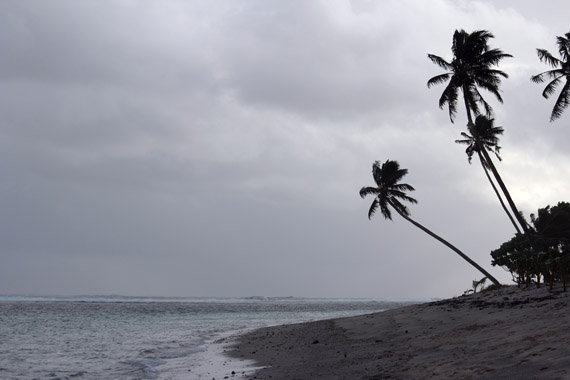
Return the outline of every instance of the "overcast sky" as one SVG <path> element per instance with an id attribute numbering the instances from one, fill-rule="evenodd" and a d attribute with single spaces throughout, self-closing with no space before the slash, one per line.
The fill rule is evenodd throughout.
<path id="1" fill-rule="evenodd" d="M 511 76 L 502 83 L 502 106 L 489 94 L 485 97 L 495 109 L 496 125 L 505 127 L 501 163 L 496 163 L 516 203 L 526 216 L 544 206 L 570 200 L 570 109 L 555 123 L 548 122 L 554 100 L 541 98 L 543 86 L 530 83 L 529 76 L 550 69 L 536 57 L 536 47 L 557 53 L 555 38 L 568 32 L 569 1 L 464 1 L 434 0 L 212 1 L 2 0 L 0 12 L 0 294 L 98 294 L 198 296 L 444 297 L 462 294 L 481 275 L 457 255 L 395 214 L 392 222 L 378 215 L 369 222 L 367 214 L 372 198 L 360 199 L 359 188 L 372 185 L 371 166 L 375 160 L 395 159 L 410 172 L 404 181 L 416 187 L 412 217 L 456 245 L 502 281 L 510 282 L 510 274 L 491 264 L 490 252 L 515 233 L 477 162 L 469 166 L 463 147 L 454 143 L 466 126 L 465 110 L 460 107 L 455 125 L 437 104 L 444 86 L 427 89 L 426 81 L 443 71 L 428 60 L 427 52 L 450 59 L 453 30 L 487 29 L 496 36 L 489 44 L 515 56 L 502 62 L 500 68 Z"/>

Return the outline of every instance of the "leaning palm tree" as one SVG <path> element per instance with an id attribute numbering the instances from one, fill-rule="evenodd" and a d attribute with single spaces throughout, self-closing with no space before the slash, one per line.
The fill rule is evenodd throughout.
<path id="1" fill-rule="evenodd" d="M 545 49 L 537 49 L 537 54 L 541 62 L 545 62 L 554 69 L 532 76 L 531 81 L 538 83 L 543 83 L 547 77 L 550 81 L 544 89 L 542 95 L 544 98 L 548 98 L 552 95 L 563 80 L 566 80 L 552 111 L 550 119 L 551 122 L 560 117 L 570 103 L 570 31 L 563 37 L 557 35 L 557 44 L 561 60 L 555 57 Z"/>
<path id="2" fill-rule="evenodd" d="M 494 127 L 494 120 L 483 115 L 478 115 L 474 124 L 474 128 L 486 150 L 493 152 L 499 161 L 502 160 L 500 156 L 499 135 L 503 135 L 504 129 L 501 127 Z M 466 145 L 468 146 L 465 151 L 468 157 L 468 162 L 471 164 L 473 156 L 476 152 L 478 156 L 485 174 L 493 189 L 503 209 L 509 218 L 518 234 L 522 233 L 505 204 L 499 191 L 496 187 L 489 173 L 489 165 L 480 151 L 475 141 L 474 137 L 465 132 L 460 133 L 464 139 L 455 140 L 456 143 Z"/>
<path id="3" fill-rule="evenodd" d="M 495 284 L 500 285 L 498 281 L 486 271 L 466 255 L 454 246 L 422 225 L 410 218 L 410 213 L 408 209 L 401 201 L 406 201 L 414 204 L 418 202 L 404 192 L 416 190 L 409 184 L 399 183 L 402 178 L 408 173 L 408 169 L 401 169 L 397 161 L 388 160 L 383 163 L 376 161 L 372 167 L 373 178 L 376 183 L 377 187 L 363 187 L 360 191 L 360 196 L 364 199 L 367 195 L 371 195 L 375 196 L 368 213 L 369 220 L 379 208 L 385 219 L 392 220 L 390 207 L 394 209 L 398 214 L 408 221 L 452 250 L 477 269 Z"/>
<path id="4" fill-rule="evenodd" d="M 472 114 L 480 115 L 480 106 L 484 109 L 487 116 L 492 117 L 492 108 L 485 100 L 479 91 L 480 87 L 491 93 L 502 103 L 502 98 L 499 91 L 499 86 L 501 82 L 501 77 L 508 78 L 508 74 L 493 68 L 503 59 L 512 56 L 503 52 L 499 49 L 490 49 L 487 43 L 489 39 L 494 37 L 490 32 L 482 30 L 468 33 L 463 30 L 455 31 L 453 37 L 452 49 L 453 60 L 449 62 L 438 56 L 428 53 L 428 59 L 448 72 L 431 78 L 427 83 L 428 88 L 440 84 L 448 83 L 439 100 L 439 106 L 443 109 L 447 104 L 451 121 L 453 124 L 457 111 L 458 92 L 462 91 L 468 122 L 468 129 L 493 174 L 511 209 L 525 233 L 530 239 L 530 232 L 526 222 L 518 210 L 503 181 L 473 126 Z"/>

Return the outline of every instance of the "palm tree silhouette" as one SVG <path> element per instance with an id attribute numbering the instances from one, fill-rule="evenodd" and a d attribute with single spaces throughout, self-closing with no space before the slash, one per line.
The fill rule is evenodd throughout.
<path id="1" fill-rule="evenodd" d="M 498 136 L 503 134 L 504 130 L 502 127 L 494 127 L 494 119 L 490 119 L 483 115 L 478 115 L 474 124 L 474 128 L 486 150 L 493 152 L 499 161 L 502 160 L 499 154 L 501 148 L 498 144 L 500 140 Z M 471 164 L 473 156 L 476 152 L 478 156 L 485 174 L 493 189 L 503 209 L 509 218 L 518 234 L 522 233 L 505 204 L 499 191 L 495 185 L 489 173 L 489 165 L 485 160 L 478 147 L 473 136 L 469 135 L 468 133 L 462 132 L 461 134 L 464 139 L 460 140 L 455 140 L 456 143 L 466 145 L 468 146 L 465 151 L 468 157 L 468 162 Z"/>
<path id="2" fill-rule="evenodd" d="M 453 124 L 457 111 L 458 91 L 462 91 L 468 122 L 468 129 L 500 187 L 510 207 L 526 235 L 530 240 L 530 232 L 526 222 L 517 208 L 513 200 L 474 127 L 472 112 L 476 115 L 480 115 L 479 106 L 483 107 L 487 116 L 492 117 L 492 108 L 484 99 L 479 91 L 479 87 L 493 94 L 502 104 L 502 99 L 499 92 L 499 86 L 501 82 L 501 77 L 508 78 L 507 74 L 494 68 L 503 58 L 512 57 L 498 49 L 490 49 L 487 43 L 489 39 L 494 37 L 490 32 L 483 30 L 468 33 L 463 30 L 456 30 L 453 36 L 452 47 L 453 59 L 450 63 L 438 56 L 428 53 L 428 58 L 434 63 L 449 71 L 431 78 L 427 83 L 428 89 L 432 86 L 449 82 L 439 100 L 439 106 L 443 109 L 447 104 L 451 121 Z"/>
<path id="3" fill-rule="evenodd" d="M 550 119 L 551 122 L 560 117 L 570 103 L 570 31 L 563 37 L 557 36 L 557 44 L 561 60 L 555 57 L 545 49 L 537 49 L 537 54 L 541 62 L 545 62 L 555 69 L 532 76 L 531 81 L 535 83 L 543 83 L 547 78 L 552 80 L 547 85 L 543 91 L 542 96 L 548 99 L 555 91 L 558 86 L 565 78 L 565 83 L 553 108 Z"/>
<path id="4" fill-rule="evenodd" d="M 500 285 L 497 280 L 460 250 L 444 239 L 434 233 L 422 225 L 410 218 L 410 213 L 408 209 L 401 201 L 406 201 L 414 204 L 418 201 L 408 195 L 404 192 L 416 190 L 411 185 L 403 183 L 399 183 L 408 172 L 408 169 L 401 169 L 397 161 L 388 160 L 383 163 L 376 161 L 372 166 L 372 174 L 377 187 L 363 187 L 360 191 L 360 196 L 364 199 L 367 195 L 371 195 L 375 196 L 368 213 L 369 220 L 379 208 L 385 219 L 392 220 L 390 207 L 394 209 L 398 214 L 411 223 L 455 252 L 477 269 L 495 284 Z"/>

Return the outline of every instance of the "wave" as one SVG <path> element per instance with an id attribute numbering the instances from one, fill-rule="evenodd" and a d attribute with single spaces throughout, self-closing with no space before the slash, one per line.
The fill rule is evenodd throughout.
<path id="1" fill-rule="evenodd" d="M 317 298 L 288 296 L 282 297 L 253 296 L 241 297 L 154 297 L 136 296 L 106 295 L 86 296 L 82 295 L 76 296 L 46 296 L 24 295 L 0 295 L 0 302 L 84 302 L 101 303 L 105 302 L 128 303 L 155 303 L 166 302 L 171 303 L 175 302 L 184 303 L 254 303 L 277 302 L 283 303 L 290 302 L 300 303 L 307 302 L 313 303 L 318 302 L 328 303 L 330 302 L 339 303 L 348 302 L 352 303 L 365 302 L 383 302 L 396 303 L 400 302 L 409 303 L 420 303 L 438 300 L 434 298 L 393 298 L 389 297 L 385 298 Z"/>

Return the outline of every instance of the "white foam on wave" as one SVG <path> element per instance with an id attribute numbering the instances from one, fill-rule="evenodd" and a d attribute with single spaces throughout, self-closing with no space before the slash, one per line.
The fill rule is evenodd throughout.
<path id="1" fill-rule="evenodd" d="M 216 338 L 209 341 L 203 346 L 203 350 L 188 357 L 181 358 L 169 359 L 166 364 L 162 365 L 158 368 L 159 380 L 186 380 L 190 379 L 201 380 L 209 380 L 236 379 L 248 377 L 263 367 L 258 367 L 255 361 L 229 357 L 226 353 L 237 337 L 235 330 L 234 332 L 221 335 Z"/>
<path id="2" fill-rule="evenodd" d="M 139 368 L 143 375 L 145 379 L 156 379 L 158 376 L 157 372 L 156 367 L 166 363 L 164 360 L 156 359 L 145 359 L 141 360 L 130 361 L 129 364 L 133 365 Z"/>

